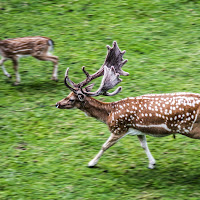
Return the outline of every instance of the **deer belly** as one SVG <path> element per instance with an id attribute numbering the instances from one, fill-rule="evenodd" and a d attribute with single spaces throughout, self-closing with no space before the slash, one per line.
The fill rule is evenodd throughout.
<path id="1" fill-rule="evenodd" d="M 147 125 L 137 124 L 136 123 L 135 128 L 138 130 L 148 135 L 150 135 L 156 137 L 162 137 L 172 134 L 171 128 L 170 130 L 166 124 L 151 124 Z"/>
<path id="2" fill-rule="evenodd" d="M 17 54 L 18 59 L 19 58 L 31 56 L 31 54 Z"/>
<path id="3" fill-rule="evenodd" d="M 193 125 L 195 121 L 194 120 L 191 124 L 190 122 L 189 124 L 184 121 L 180 121 L 179 123 L 172 123 L 168 122 L 161 124 L 146 124 L 148 125 L 140 124 L 136 124 L 135 123 L 134 128 L 141 132 L 146 134 L 149 135 L 157 137 L 161 137 L 166 136 L 172 134 L 179 133 L 185 135 L 189 134 L 192 129 L 193 129 Z"/>

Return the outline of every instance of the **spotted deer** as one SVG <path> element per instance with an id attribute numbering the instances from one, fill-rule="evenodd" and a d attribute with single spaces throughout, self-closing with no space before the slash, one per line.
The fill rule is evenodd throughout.
<path id="1" fill-rule="evenodd" d="M 51 55 L 50 52 L 53 48 L 53 42 L 50 38 L 39 36 L 33 36 L 31 37 L 23 37 L 10 39 L 0 40 L 0 56 L 1 54 L 2 58 L 0 61 L 0 66 L 1 66 L 4 73 L 7 77 L 11 78 L 11 76 L 6 70 L 4 66 L 5 61 L 10 59 L 13 63 L 13 67 L 15 71 L 16 79 L 15 85 L 18 85 L 20 82 L 20 76 L 18 70 L 19 64 L 18 66 L 18 61 L 20 57 L 25 56 L 32 56 L 39 60 L 47 61 L 51 61 L 52 62 L 54 66 L 53 70 L 52 79 L 53 80 L 57 81 L 58 60 L 58 57 Z"/>
<path id="2" fill-rule="evenodd" d="M 137 136 L 143 149 L 144 149 L 149 160 L 148 168 L 153 169 L 156 162 L 148 147 L 146 139 L 146 135 L 158 137 L 168 136 L 169 135 L 178 133 L 194 139 L 200 139 L 200 117 L 199 113 L 200 109 L 200 94 L 190 93 L 153 94 L 149 94 L 135 97 L 126 98 L 119 101 L 108 103 L 102 102 L 91 97 L 102 95 L 111 96 L 115 95 L 121 91 L 121 87 L 118 87 L 114 92 L 110 93 L 108 91 L 120 82 L 121 82 L 120 75 L 128 75 L 128 73 L 123 71 L 121 68 L 127 61 L 122 58 L 125 51 L 121 52 L 115 41 L 112 48 L 108 46 L 108 52 L 104 63 L 100 69 L 91 76 L 85 69 L 85 67 L 82 68 L 86 76 L 85 80 L 77 84 L 70 80 L 68 76 L 69 68 L 67 69 L 65 79 L 65 84 L 72 92 L 65 98 L 56 104 L 56 108 L 65 109 L 78 108 L 84 112 L 89 116 L 93 117 L 107 124 L 111 134 L 110 136 L 104 144 L 98 154 L 89 162 L 88 166 L 92 167 L 96 165 L 99 159 L 106 150 L 126 135 L 130 135 Z M 93 84 L 85 86 L 91 81 L 101 76 L 103 76 L 99 89 L 95 92 L 91 92 Z"/>

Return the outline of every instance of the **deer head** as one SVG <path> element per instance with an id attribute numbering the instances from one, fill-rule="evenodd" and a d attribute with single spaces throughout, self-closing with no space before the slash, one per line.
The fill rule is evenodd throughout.
<path id="1" fill-rule="evenodd" d="M 96 96 L 102 95 L 109 96 L 113 96 L 117 94 L 121 91 L 122 87 L 118 87 L 114 92 L 111 93 L 107 92 L 123 80 L 118 77 L 121 75 L 128 76 L 129 74 L 130 73 L 124 71 L 121 69 L 123 65 L 127 62 L 127 60 L 123 60 L 123 56 L 125 53 L 125 51 L 120 51 L 119 46 L 118 48 L 117 42 L 113 41 L 113 47 L 111 47 L 107 45 L 108 52 L 105 60 L 104 63 L 97 72 L 91 75 L 85 70 L 85 67 L 82 67 L 82 69 L 87 78 L 81 82 L 77 84 L 70 80 L 68 75 L 69 69 L 70 68 L 67 68 L 64 81 L 66 86 L 72 91 L 67 97 L 57 103 L 56 106 L 57 108 L 68 109 L 75 107 L 79 108 L 81 103 L 82 105 L 86 99 L 86 98 Z M 91 92 L 92 87 L 93 89 L 94 84 L 91 84 L 87 86 L 86 85 L 96 78 L 101 77 L 99 76 L 103 76 L 101 83 L 101 84 L 98 90 L 94 92 Z"/>

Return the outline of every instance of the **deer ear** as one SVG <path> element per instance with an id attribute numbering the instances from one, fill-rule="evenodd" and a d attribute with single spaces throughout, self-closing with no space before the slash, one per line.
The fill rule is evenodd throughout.
<path id="1" fill-rule="evenodd" d="M 78 94 L 78 98 L 80 101 L 84 101 L 85 99 L 85 95 L 83 94 Z"/>
<path id="2" fill-rule="evenodd" d="M 88 92 L 90 92 L 92 89 L 94 85 L 94 83 L 91 84 L 86 87 L 85 86 L 85 91 Z"/>

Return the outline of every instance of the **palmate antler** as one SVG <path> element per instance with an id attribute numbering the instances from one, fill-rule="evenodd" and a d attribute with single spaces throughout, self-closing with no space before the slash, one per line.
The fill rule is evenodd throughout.
<path id="1" fill-rule="evenodd" d="M 119 77 L 121 75 L 127 76 L 129 73 L 124 71 L 121 69 L 123 65 L 127 62 L 127 60 L 123 60 L 123 55 L 125 54 L 125 50 L 121 52 L 117 44 L 118 43 L 114 41 L 113 43 L 113 47 L 111 49 L 111 47 L 107 45 L 107 49 L 108 49 L 107 55 L 103 65 L 101 67 L 97 72 L 91 75 L 85 70 L 85 67 L 81 67 L 86 76 L 85 80 L 77 84 L 76 84 L 72 81 L 69 79 L 68 74 L 69 68 L 67 68 L 65 76 L 65 83 L 68 88 L 75 93 L 81 93 L 87 96 L 98 96 L 100 95 L 111 96 L 115 95 L 121 91 L 121 87 L 118 87 L 114 92 L 110 93 L 107 92 L 108 90 L 113 88 L 115 86 L 122 81 Z M 103 76 L 100 87 L 99 88 L 96 92 L 89 92 L 85 89 L 82 88 L 85 86 L 94 79 Z"/>

